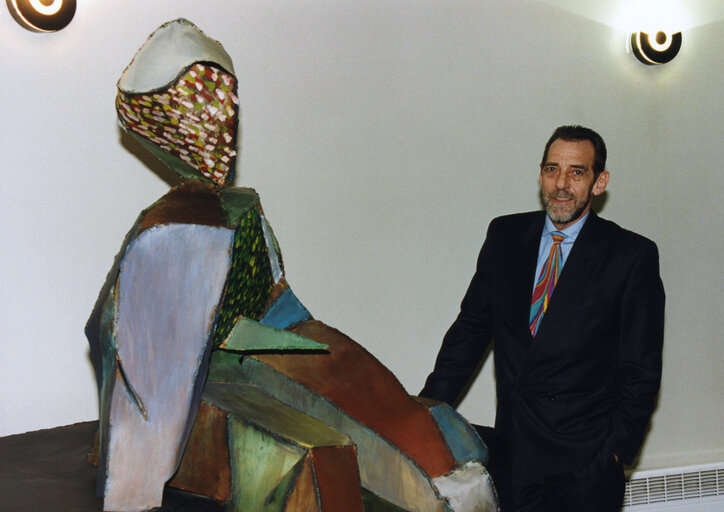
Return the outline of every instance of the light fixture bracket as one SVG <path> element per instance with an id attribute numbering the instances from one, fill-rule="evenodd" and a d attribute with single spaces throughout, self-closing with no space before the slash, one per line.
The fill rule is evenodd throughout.
<path id="1" fill-rule="evenodd" d="M 70 23 L 74 16 L 76 9 L 76 0 L 6 0 L 9 10 L 14 19 L 23 27 L 34 32 L 54 32 L 62 29 Z"/>
<path id="2" fill-rule="evenodd" d="M 669 33 L 662 31 L 658 31 L 652 36 L 646 32 L 641 31 L 632 33 L 630 40 L 632 50 L 637 59 L 641 62 L 648 65 L 657 65 L 667 63 L 674 59 L 681 48 L 682 38 L 681 32 L 673 33 Z"/>

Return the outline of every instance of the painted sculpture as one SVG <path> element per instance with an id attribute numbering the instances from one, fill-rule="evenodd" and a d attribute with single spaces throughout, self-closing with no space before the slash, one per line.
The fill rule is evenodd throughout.
<path id="1" fill-rule="evenodd" d="M 98 488 L 106 511 L 138 511 L 160 506 L 165 484 L 214 498 L 233 511 L 497 511 L 497 498 L 485 466 L 488 451 L 468 423 L 446 404 L 423 405 L 407 394 L 395 377 L 362 347 L 338 331 L 313 318 L 291 290 L 285 278 L 280 249 L 254 190 L 227 186 L 233 180 L 239 110 L 233 66 L 222 46 L 184 19 L 162 24 L 140 49 L 119 80 L 116 106 L 121 127 L 183 178 L 183 182 L 141 213 L 120 249 L 86 327 L 99 385 L 100 413 Z"/>

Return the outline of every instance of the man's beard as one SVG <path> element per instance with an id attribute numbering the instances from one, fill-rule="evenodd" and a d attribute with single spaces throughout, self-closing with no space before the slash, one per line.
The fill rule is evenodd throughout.
<path id="1" fill-rule="evenodd" d="M 549 217 L 554 224 L 567 224 L 579 218 L 591 202 L 592 198 L 592 187 L 588 192 L 585 198 L 577 201 L 572 195 L 565 192 L 558 192 L 547 195 L 543 195 L 542 199 L 547 213 Z M 564 199 L 573 199 L 573 203 L 566 206 L 558 206 L 553 203 L 553 198 Z"/>

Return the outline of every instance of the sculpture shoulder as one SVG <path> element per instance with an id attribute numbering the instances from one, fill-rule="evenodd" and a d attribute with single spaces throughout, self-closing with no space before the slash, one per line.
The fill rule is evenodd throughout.
<path id="1" fill-rule="evenodd" d="M 240 220 L 250 209 L 255 208 L 261 212 L 259 197 L 255 190 L 248 188 L 225 187 L 219 188 L 197 180 L 186 180 L 180 185 L 175 187 L 153 204 L 142 212 L 137 223 L 139 233 L 151 227 L 164 224 L 195 224 L 234 228 L 238 225 Z"/>
<path id="2" fill-rule="evenodd" d="M 197 224 L 215 226 L 227 226 L 221 199 L 215 188 L 197 180 L 186 180 L 180 185 L 175 187 L 142 212 L 138 221 L 139 233 L 155 226 L 166 224 Z"/>
<path id="3" fill-rule="evenodd" d="M 226 219 L 230 226 L 237 226 L 242 218 L 250 209 L 255 208 L 261 213 L 262 211 L 259 197 L 256 191 L 252 188 L 232 187 L 225 187 L 219 190 L 219 195 L 224 213 Z"/>

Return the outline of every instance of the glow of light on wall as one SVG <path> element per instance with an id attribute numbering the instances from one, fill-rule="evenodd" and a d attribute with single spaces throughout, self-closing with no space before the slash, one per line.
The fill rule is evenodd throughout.
<path id="1" fill-rule="evenodd" d="M 630 0 L 620 3 L 613 18 L 613 25 L 626 33 L 641 32 L 656 34 L 659 30 L 669 34 L 673 34 L 690 27 L 693 23 L 689 11 L 681 0 Z"/>

